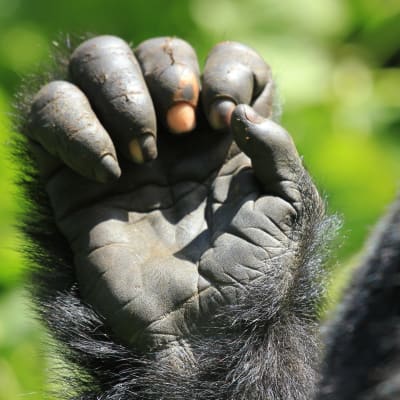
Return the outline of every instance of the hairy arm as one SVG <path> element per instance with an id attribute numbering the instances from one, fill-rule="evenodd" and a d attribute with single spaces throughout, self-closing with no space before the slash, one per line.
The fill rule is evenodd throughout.
<path id="1" fill-rule="evenodd" d="M 398 398 L 400 394 L 399 376 L 400 372 L 399 323 L 399 310 L 400 290 L 399 286 L 400 248 L 400 205 L 398 197 L 368 240 L 364 256 L 355 272 L 351 283 L 334 319 L 330 323 L 327 333 L 326 353 L 321 370 L 322 377 L 316 399 L 321 400 L 373 400 L 386 400 Z"/>

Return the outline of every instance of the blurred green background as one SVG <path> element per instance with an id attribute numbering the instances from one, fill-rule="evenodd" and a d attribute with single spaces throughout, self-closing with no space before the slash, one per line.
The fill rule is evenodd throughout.
<path id="1" fill-rule="evenodd" d="M 49 54 L 52 42 L 62 33 L 107 33 L 121 36 L 135 45 L 145 38 L 161 35 L 177 35 L 191 42 L 198 52 L 201 66 L 214 43 L 223 40 L 237 40 L 250 45 L 260 52 L 271 65 L 278 83 L 283 109 L 282 123 L 292 134 L 319 186 L 328 199 L 330 208 L 344 217 L 343 239 L 338 249 L 338 267 L 333 280 L 332 299 L 336 299 L 367 234 L 396 192 L 400 170 L 400 0 L 394 0 L 238 0 L 184 0 L 108 1 L 0 0 L 0 174 L 2 186 L 0 200 L 0 400 L 29 399 L 44 399 L 43 391 L 52 375 L 47 349 L 42 342 L 44 331 L 36 322 L 24 296 L 24 262 L 18 250 L 17 232 L 13 225 L 22 206 L 17 201 L 18 188 L 13 182 L 17 166 L 9 161 L 11 124 L 10 119 L 12 97 L 24 75 L 34 70 Z"/>

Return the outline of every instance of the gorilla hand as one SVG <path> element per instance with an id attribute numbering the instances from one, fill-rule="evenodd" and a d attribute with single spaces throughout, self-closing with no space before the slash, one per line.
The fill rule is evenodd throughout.
<path id="1" fill-rule="evenodd" d="M 285 130 L 271 120 L 273 85 L 269 68 L 254 51 L 240 44 L 227 42 L 216 46 L 207 59 L 200 92 L 199 70 L 195 53 L 189 45 L 178 39 L 162 38 L 146 41 L 137 48 L 134 55 L 127 44 L 117 37 L 103 36 L 84 41 L 72 54 L 69 65 L 70 82 L 53 80 L 36 94 L 30 113 L 28 135 L 46 186 L 57 224 L 72 248 L 81 297 L 101 315 L 119 340 L 131 347 L 145 349 L 178 343 L 198 331 L 221 306 L 236 305 L 252 296 L 253 287 L 260 281 L 270 281 L 268 297 L 272 299 L 271 309 L 277 310 L 291 294 L 304 259 L 299 256 L 307 245 L 312 227 L 310 214 L 320 218 L 323 213 L 322 203 L 302 164 L 291 138 Z M 156 135 L 156 114 L 160 129 Z M 200 94 L 202 106 L 197 105 Z"/>

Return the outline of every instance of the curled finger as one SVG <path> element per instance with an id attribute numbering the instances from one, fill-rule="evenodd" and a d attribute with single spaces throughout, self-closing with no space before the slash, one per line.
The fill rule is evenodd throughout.
<path id="1" fill-rule="evenodd" d="M 139 45 L 135 52 L 144 74 L 146 82 L 148 86 L 160 118 L 167 126 L 172 133 L 179 134 L 191 131 L 195 128 L 196 122 L 196 115 L 195 111 L 198 101 L 200 84 L 199 79 L 199 68 L 196 54 L 191 46 L 186 42 L 178 38 L 162 37 L 148 40 Z"/>
<path id="2" fill-rule="evenodd" d="M 264 117 L 271 117 L 274 89 L 274 84 L 270 67 L 253 49 L 236 42 L 224 42 L 215 46 L 208 56 L 202 78 L 202 98 L 203 106 L 210 124 L 215 129 L 222 129 L 229 126 L 231 115 L 236 105 L 241 104 L 252 105 L 257 112 Z"/>
<path id="3" fill-rule="evenodd" d="M 130 159 L 137 163 L 141 163 L 156 158 L 157 154 L 156 139 L 156 117 L 152 101 L 142 75 L 141 69 L 128 44 L 120 38 L 112 36 L 98 36 L 84 42 L 74 50 L 70 58 L 69 71 L 73 82 L 77 84 L 88 97 L 102 123 L 112 137 L 119 150 Z"/>
<path id="4" fill-rule="evenodd" d="M 118 178 L 121 173 L 118 163 L 115 149 L 110 137 L 98 120 L 87 99 L 77 86 L 65 81 L 53 81 L 42 88 L 34 98 L 29 117 L 29 134 L 30 138 L 41 145 L 47 152 L 61 160 L 67 165 L 81 175 L 100 182 L 106 182 Z"/>

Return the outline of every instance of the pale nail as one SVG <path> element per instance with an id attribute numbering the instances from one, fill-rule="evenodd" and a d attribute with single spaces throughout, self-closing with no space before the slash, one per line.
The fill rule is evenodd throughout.
<path id="1" fill-rule="evenodd" d="M 129 144 L 129 151 L 134 162 L 140 164 L 144 163 L 144 159 L 141 147 L 137 138 L 133 139 L 132 139 Z"/>
<path id="2" fill-rule="evenodd" d="M 157 150 L 155 137 L 151 134 L 145 133 L 132 140 L 129 144 L 129 150 L 134 162 L 141 164 L 147 161 L 154 160 L 157 156 Z"/>
<path id="3" fill-rule="evenodd" d="M 101 159 L 97 168 L 95 172 L 96 178 L 99 182 L 105 183 L 119 178 L 121 174 L 121 171 L 117 161 L 115 159 L 111 154 L 105 154 Z"/>
<path id="4" fill-rule="evenodd" d="M 210 108 L 209 119 L 210 124 L 214 129 L 219 130 L 224 129 L 230 126 L 230 121 L 232 113 L 236 105 L 232 100 L 221 98 L 223 99 L 217 99 Z"/>
<path id="5" fill-rule="evenodd" d="M 172 133 L 179 134 L 185 133 L 191 131 L 195 128 L 196 124 L 196 118 L 195 111 L 192 105 L 182 102 L 174 105 L 168 110 L 166 118 L 168 127 Z"/>

